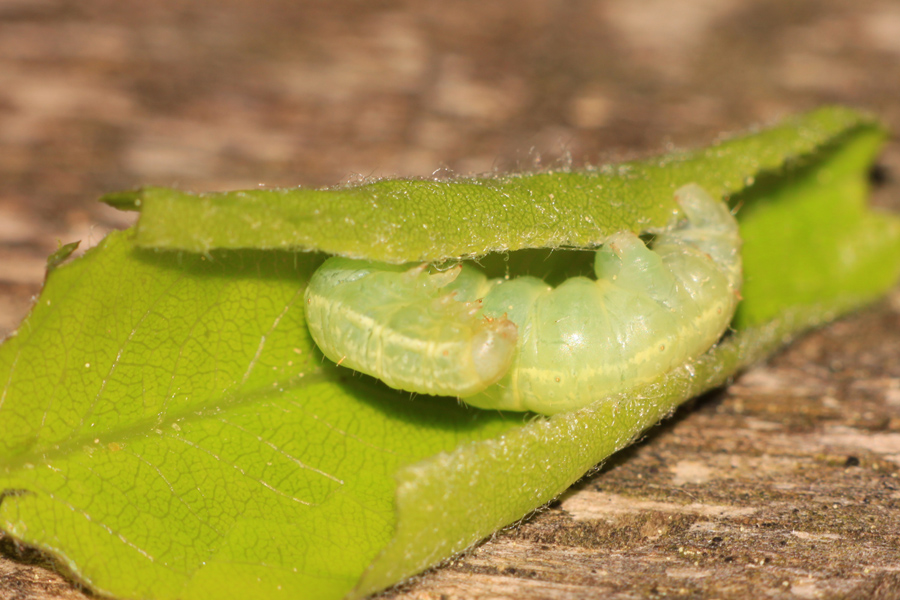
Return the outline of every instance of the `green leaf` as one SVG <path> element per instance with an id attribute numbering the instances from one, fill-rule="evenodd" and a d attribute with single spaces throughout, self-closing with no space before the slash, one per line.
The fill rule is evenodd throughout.
<path id="1" fill-rule="evenodd" d="M 789 176 L 768 174 L 759 177 L 757 183 L 736 196 L 744 248 L 743 254 L 745 281 L 742 292 L 745 300 L 740 306 L 736 324 L 742 326 L 761 323 L 776 316 L 785 307 L 831 302 L 843 298 L 852 304 L 851 298 L 875 298 L 893 285 L 898 276 L 898 221 L 896 217 L 867 209 L 868 181 L 865 177 L 884 139 L 884 132 L 873 128 L 846 135 L 827 145 L 816 155 L 792 169 Z"/>
<path id="2" fill-rule="evenodd" d="M 44 293 L 16 335 L 0 346 L 0 527 L 16 538 L 54 553 L 73 574 L 101 593 L 126 597 L 201 599 L 226 597 L 321 598 L 360 597 L 390 585 L 464 548 L 556 496 L 591 467 L 625 445 L 687 398 L 712 388 L 803 330 L 869 301 L 893 285 L 900 271 L 900 220 L 865 208 L 866 172 L 884 134 L 872 119 L 844 109 L 823 109 L 768 130 L 703 150 L 584 173 L 554 173 L 463 182 L 387 182 L 336 190 L 215 194 L 198 197 L 159 189 L 116 195 L 117 204 L 143 210 L 138 232 L 113 234 L 84 257 L 50 271 Z M 739 201 L 746 283 L 737 332 L 698 360 L 636 390 L 551 419 L 471 409 L 444 398 L 411 397 L 323 360 L 306 333 L 301 299 L 306 282 L 323 255 L 255 249 L 213 250 L 245 247 L 318 249 L 399 261 L 476 254 L 498 249 L 595 243 L 617 228 L 655 229 L 673 217 L 672 190 L 690 180 Z M 204 251 L 202 255 L 140 248 L 147 245 Z M 453 217 L 463 203 L 467 220 Z"/>
<path id="3" fill-rule="evenodd" d="M 304 325 L 303 284 L 321 259 L 317 256 L 243 252 L 204 257 L 134 250 L 127 233 L 116 233 L 79 260 L 52 272 L 39 302 L 18 333 L 0 348 L 0 476 L 5 497 L 0 505 L 0 525 L 13 536 L 50 551 L 90 586 L 104 594 L 161 598 L 217 598 L 233 593 L 246 597 L 269 597 L 280 587 L 283 597 L 338 598 L 352 587 L 360 573 L 392 535 L 393 474 L 403 466 L 455 448 L 461 440 L 488 439 L 522 422 L 432 399 L 412 400 L 323 363 Z"/>
<path id="4" fill-rule="evenodd" d="M 780 178 L 833 145 L 864 132 L 882 137 L 883 133 L 873 119 L 844 108 L 825 108 L 753 135 L 733 138 L 694 152 L 675 152 L 656 159 L 608 166 L 583 172 L 556 171 L 482 179 L 440 180 L 382 180 L 365 185 L 324 190 L 304 189 L 255 190 L 194 194 L 163 188 L 150 188 L 107 196 L 106 201 L 116 206 L 140 206 L 141 212 L 136 239 L 140 246 L 206 252 L 216 248 L 304 249 L 391 262 L 430 261 L 527 248 L 584 247 L 600 244 L 611 234 L 619 230 L 650 231 L 670 225 L 677 210 L 672 193 L 686 183 L 697 182 L 717 198 L 740 192 L 761 175 Z"/>
<path id="5" fill-rule="evenodd" d="M 81 241 L 77 241 L 66 244 L 59 244 L 59 248 L 47 258 L 46 265 L 47 272 L 53 270 L 65 262 L 78 247 Z"/>

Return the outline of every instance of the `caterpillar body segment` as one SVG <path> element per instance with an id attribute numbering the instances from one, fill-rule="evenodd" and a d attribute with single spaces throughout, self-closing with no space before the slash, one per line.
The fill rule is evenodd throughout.
<path id="1" fill-rule="evenodd" d="M 493 384 L 507 372 L 512 361 L 516 342 L 516 326 L 506 318 L 491 319 L 480 314 L 480 301 L 462 302 L 456 299 L 458 292 L 446 289 L 459 278 L 462 269 L 459 265 L 448 271 L 430 274 L 423 266 L 413 268 L 334 257 L 329 259 L 314 273 L 306 292 L 307 323 L 313 338 L 326 357 L 339 364 L 375 376 L 394 388 L 434 395 L 471 395 Z M 472 268 L 472 273 L 462 278 L 463 290 L 474 297 L 486 288 L 487 278 Z"/>
<path id="2" fill-rule="evenodd" d="M 315 274 L 307 292 L 308 320 L 314 338 L 329 359 L 377 377 L 393 387 L 423 393 L 453 395 L 476 407 L 552 414 L 582 407 L 598 399 L 643 384 L 704 353 L 722 336 L 736 308 L 741 280 L 740 241 L 736 222 L 726 206 L 692 183 L 675 192 L 686 220 L 674 229 L 657 236 L 650 249 L 634 232 L 615 233 L 594 256 L 595 279 L 573 276 L 554 289 L 535 277 L 489 280 L 471 265 L 457 266 L 450 272 L 430 274 L 421 267 L 409 268 L 331 258 Z"/>
<path id="3" fill-rule="evenodd" d="M 482 393 L 463 399 L 474 406 L 507 410 L 524 410 L 552 414 L 582 407 L 596 399 L 640 385 L 704 353 L 721 337 L 732 317 L 737 304 L 741 276 L 740 241 L 736 221 L 724 204 L 715 200 L 697 185 L 688 185 L 675 192 L 687 220 L 674 230 L 657 236 L 652 251 L 632 232 L 618 232 L 595 254 L 596 281 L 583 277 L 571 278 L 556 288 L 546 290 L 524 302 L 530 307 L 526 314 L 507 312 L 519 328 L 519 341 L 515 363 L 504 379 Z M 498 314 L 491 297 L 513 282 L 501 283 L 485 297 L 484 310 L 487 315 Z"/>

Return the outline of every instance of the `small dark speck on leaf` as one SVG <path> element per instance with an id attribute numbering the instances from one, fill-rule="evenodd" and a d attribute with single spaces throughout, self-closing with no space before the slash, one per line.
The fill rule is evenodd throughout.
<path id="1" fill-rule="evenodd" d="M 870 183 L 874 186 L 883 186 L 892 180 L 892 173 L 886 165 L 880 164 L 874 164 L 871 168 L 868 175 Z"/>

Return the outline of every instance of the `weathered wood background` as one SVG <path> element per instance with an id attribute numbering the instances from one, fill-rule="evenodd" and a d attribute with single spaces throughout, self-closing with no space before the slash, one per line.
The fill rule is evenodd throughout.
<path id="1" fill-rule="evenodd" d="M 104 192 L 148 183 L 202 190 L 268 185 L 327 185 L 370 176 L 527 169 L 550 163 L 595 164 L 708 142 L 719 134 L 833 101 L 869 109 L 900 131 L 900 3 L 890 0 L 544 0 L 418 2 L 393 0 L 0 0 L 0 337 L 14 329 L 41 286 L 44 258 L 61 242 L 95 243 L 111 228 L 126 227 L 131 218 L 94 202 Z M 900 291 L 871 309 L 810 335 L 717 393 L 699 399 L 542 511 L 446 565 L 385 594 L 394 599 L 457 598 L 900 598 Z M 81 598 L 84 592 L 47 568 L 45 559 L 6 540 L 0 541 L 0 599 Z M 875 200 L 900 210 L 900 146 L 893 142 L 883 157 Z"/>

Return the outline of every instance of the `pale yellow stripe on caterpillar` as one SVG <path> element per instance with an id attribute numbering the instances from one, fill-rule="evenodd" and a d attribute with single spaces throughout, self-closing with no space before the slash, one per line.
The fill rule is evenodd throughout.
<path id="1" fill-rule="evenodd" d="M 649 382 L 660 374 L 658 369 L 641 369 L 642 374 L 633 374 L 627 379 L 621 377 L 622 371 L 637 370 L 641 365 L 652 364 L 666 349 L 671 350 L 671 343 L 662 340 L 658 345 L 649 345 L 628 358 L 615 362 L 603 362 L 580 369 L 575 383 L 562 380 L 559 370 L 542 367 L 525 367 L 517 364 L 511 371 L 509 376 L 479 395 L 465 399 L 468 403 L 485 408 L 522 411 L 528 410 L 550 414 L 584 406 L 584 398 L 597 398 L 592 389 L 580 390 L 578 385 L 580 381 L 602 380 L 607 382 L 599 393 L 603 395 L 610 395 Z M 713 322 L 733 313 L 733 306 L 727 302 L 720 302 L 707 307 L 692 320 L 683 322 L 670 336 L 674 339 L 686 339 L 696 335 L 704 323 Z M 561 399 L 551 405 L 547 400 L 547 396 L 542 396 L 536 404 L 537 394 L 522 390 L 524 380 L 538 383 L 529 387 L 544 388 L 555 387 L 566 390 Z M 698 339 L 697 348 L 709 348 L 718 340 L 722 332 L 717 329 L 711 329 L 707 338 Z M 677 357 L 685 356 L 683 352 L 667 362 L 676 366 L 684 362 Z"/>
<path id="2" fill-rule="evenodd" d="M 423 266 L 410 268 L 335 257 L 327 260 L 314 274 L 306 291 L 307 323 L 313 338 L 326 357 L 339 364 L 376 377 L 398 389 L 434 395 L 472 395 L 496 382 L 508 370 L 515 349 L 516 326 L 504 318 L 491 319 L 480 315 L 480 302 L 459 302 L 454 297 L 483 295 L 488 281 L 483 274 L 460 276 L 461 266 L 442 273 L 428 273 Z M 456 289 L 448 289 L 456 281 Z"/>

